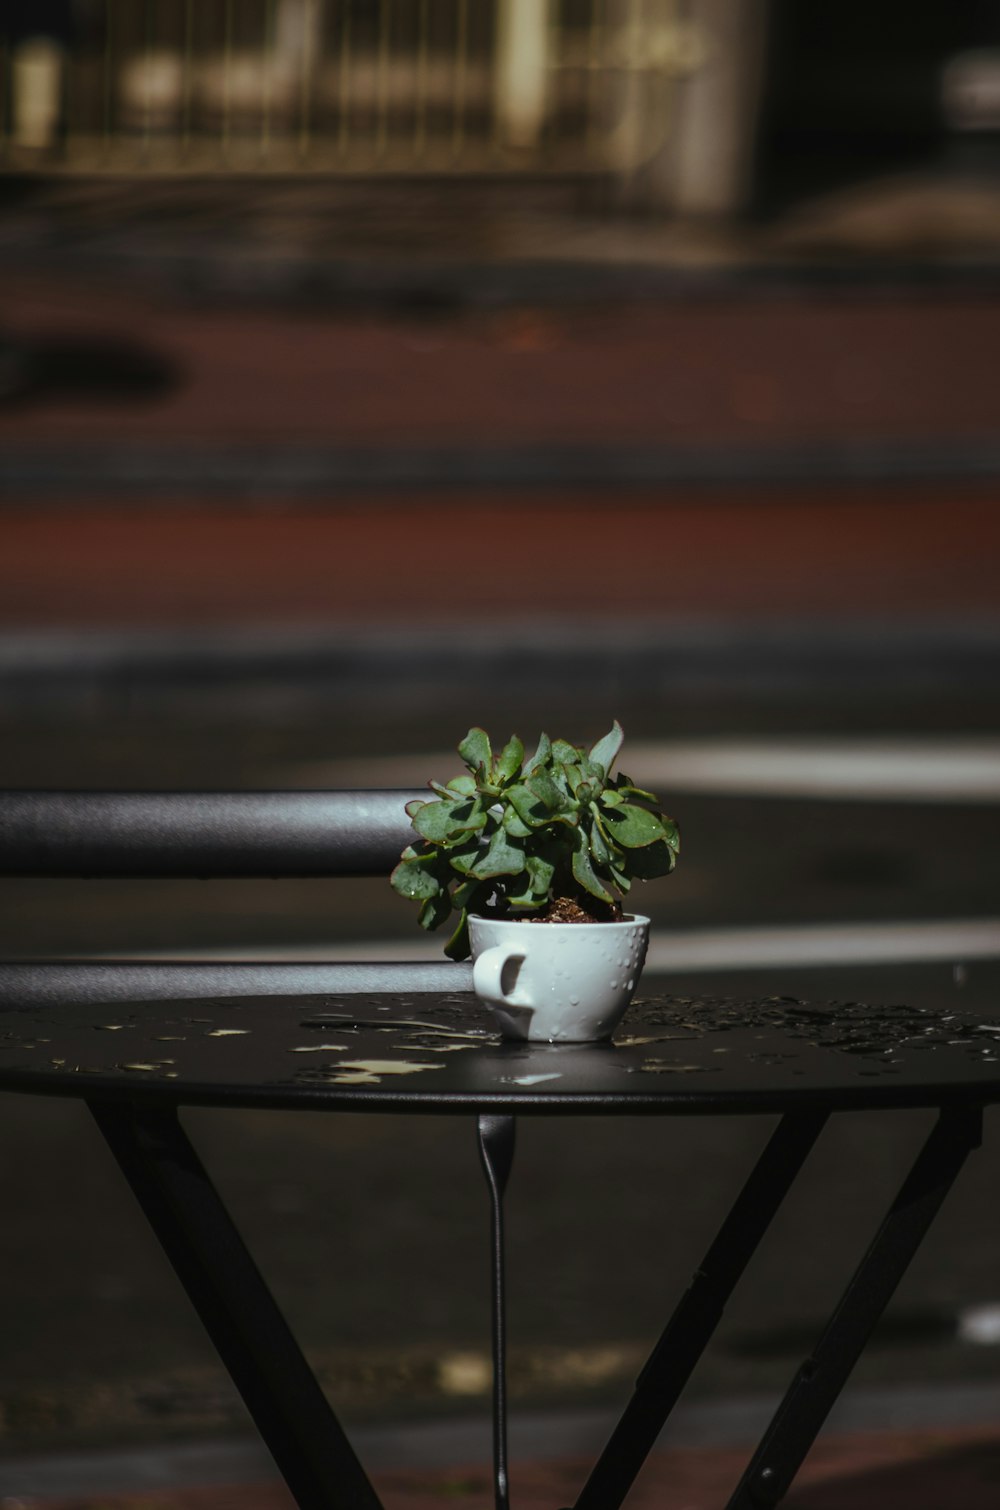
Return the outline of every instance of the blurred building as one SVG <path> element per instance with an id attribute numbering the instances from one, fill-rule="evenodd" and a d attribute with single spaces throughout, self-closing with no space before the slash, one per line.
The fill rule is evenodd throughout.
<path id="1" fill-rule="evenodd" d="M 0 0 L 0 167 L 90 174 L 301 173 L 396 176 L 591 176 L 612 184 L 614 202 L 669 212 L 726 215 L 810 177 L 821 182 L 911 158 L 951 136 L 994 131 L 1000 123 L 1000 4 L 985 0 L 919 8 L 894 0 L 873 7 L 858 0 L 490 0 L 120 0 Z"/>
<path id="2" fill-rule="evenodd" d="M 726 212 L 745 198 L 761 68 L 765 0 L 444 0 L 140 0 L 53 0 L 47 8 L 5 0 L 1 155 L 7 171 L 39 168 L 70 173 L 335 173 L 349 175 L 597 176 L 612 182 L 626 202 L 677 210 Z"/>

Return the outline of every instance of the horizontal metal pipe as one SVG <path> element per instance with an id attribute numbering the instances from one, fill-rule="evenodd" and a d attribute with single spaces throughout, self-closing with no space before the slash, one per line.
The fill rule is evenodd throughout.
<path id="1" fill-rule="evenodd" d="M 176 792 L 0 791 L 0 875 L 46 877 L 295 877 L 386 876 L 413 835 L 404 807 L 409 800 L 427 796 L 427 791 Z"/>
<path id="2" fill-rule="evenodd" d="M 90 1005 L 245 996 L 317 996 L 317 1010 L 329 995 L 470 991 L 472 986 L 470 964 L 455 964 L 443 958 L 439 961 L 372 963 L 258 962 L 118 960 L 20 961 L 0 964 L 0 999 L 5 1009 L 51 1007 L 74 1003 Z M 304 1002 L 297 1001 L 297 1010 L 304 1010 Z"/>

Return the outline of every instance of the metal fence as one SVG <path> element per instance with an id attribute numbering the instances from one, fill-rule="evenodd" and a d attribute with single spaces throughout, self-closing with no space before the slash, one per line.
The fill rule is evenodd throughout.
<path id="1" fill-rule="evenodd" d="M 701 68 L 705 41 L 687 12 L 686 0 L 79 0 L 72 36 L 9 36 L 3 41 L 0 152 L 3 168 L 90 173 L 302 172 L 397 173 L 627 172 L 660 151 L 669 134 L 676 84 Z"/>

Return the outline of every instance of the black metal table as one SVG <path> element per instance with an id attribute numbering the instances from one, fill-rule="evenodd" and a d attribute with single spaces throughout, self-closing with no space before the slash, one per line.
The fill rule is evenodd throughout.
<path id="1" fill-rule="evenodd" d="M 729 1503 L 733 1510 L 774 1505 L 783 1497 L 969 1152 L 980 1142 L 983 1107 L 1000 1099 L 1000 1025 L 908 1007 L 802 1003 L 785 997 L 750 1001 L 647 996 L 633 1004 L 612 1044 L 554 1047 L 500 1042 L 483 1010 L 471 995 L 419 994 L 236 998 L 127 1004 L 43 1006 L 0 1012 L 0 1089 L 85 1099 L 302 1510 L 376 1510 L 380 1502 L 190 1143 L 177 1116 L 183 1106 L 452 1113 L 473 1115 L 492 1202 L 495 1498 L 500 1510 L 508 1504 L 504 1342 L 503 1195 L 513 1158 L 515 1118 L 520 1114 L 780 1114 L 781 1119 L 636 1382 L 633 1395 L 576 1503 L 577 1510 L 620 1506 L 722 1315 L 724 1306 L 831 1112 L 878 1108 L 938 1108 L 937 1121 L 810 1357 L 799 1369 Z"/>

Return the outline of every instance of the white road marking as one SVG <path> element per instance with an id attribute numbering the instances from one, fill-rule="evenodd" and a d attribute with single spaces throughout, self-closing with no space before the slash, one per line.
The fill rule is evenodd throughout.
<path id="1" fill-rule="evenodd" d="M 973 958 L 1000 958 L 1000 919 L 981 919 L 890 923 L 852 922 L 794 927 L 652 932 L 646 967 L 655 970 L 720 970 L 797 965 L 844 965 L 870 963 L 949 961 L 960 963 Z"/>
<path id="2" fill-rule="evenodd" d="M 727 794 L 758 794 L 776 797 L 963 803 L 1000 802 L 1000 739 L 828 739 L 816 740 L 717 740 L 638 743 L 623 751 L 624 766 L 635 780 L 666 792 L 693 791 Z"/>
<path id="3" fill-rule="evenodd" d="M 1000 1345 L 1000 1303 L 986 1303 L 980 1305 L 968 1307 L 958 1312 L 957 1325 L 957 1337 L 959 1341 L 982 1346 L 993 1346 Z"/>

